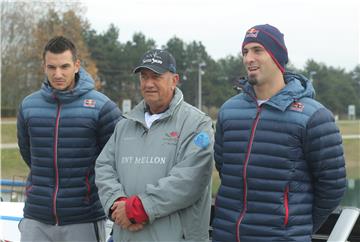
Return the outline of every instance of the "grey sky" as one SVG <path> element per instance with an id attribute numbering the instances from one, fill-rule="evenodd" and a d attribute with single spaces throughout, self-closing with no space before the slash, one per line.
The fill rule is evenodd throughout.
<path id="1" fill-rule="evenodd" d="M 351 71 L 360 61 L 360 5 L 357 0 L 253 0 L 249 1 L 233 0 L 120 0 L 116 1 L 103 0 L 99 1 L 83 1 L 87 7 L 86 17 L 92 26 L 99 34 L 108 29 L 111 22 L 120 29 L 120 41 L 124 42 L 131 39 L 134 33 L 141 32 L 148 38 L 154 39 L 159 47 L 164 44 L 172 37 L 177 36 L 187 43 L 194 40 L 201 41 L 210 55 L 216 59 L 231 55 L 239 54 L 245 31 L 249 28 L 258 24 L 268 23 L 277 27 L 285 36 L 285 42 L 288 49 L 290 60 L 296 67 L 303 68 L 306 60 L 313 59 L 318 62 L 322 62 L 329 66 L 340 67 Z"/>

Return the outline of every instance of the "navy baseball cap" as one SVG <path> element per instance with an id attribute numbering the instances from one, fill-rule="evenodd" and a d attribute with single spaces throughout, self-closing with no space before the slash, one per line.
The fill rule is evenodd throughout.
<path id="1" fill-rule="evenodd" d="M 168 71 L 173 72 L 171 73 L 176 73 L 176 63 L 175 59 L 170 53 L 165 50 L 158 49 L 154 49 L 154 50 L 147 51 L 140 60 L 138 66 L 133 70 L 133 74 L 138 72 L 142 69 L 144 68 L 149 69 L 155 72 L 155 73 L 162 74 Z"/>

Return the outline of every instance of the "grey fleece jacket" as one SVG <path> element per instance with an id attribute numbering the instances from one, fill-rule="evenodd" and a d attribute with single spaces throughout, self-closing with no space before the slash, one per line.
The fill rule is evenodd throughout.
<path id="1" fill-rule="evenodd" d="M 213 163 L 213 131 L 211 119 L 201 111 L 185 102 L 181 91 L 177 87 L 174 97 L 165 113 L 148 128 L 146 127 L 144 115 L 147 106 L 143 100 L 117 124 L 114 132 L 96 162 L 96 184 L 99 190 L 99 197 L 107 214 L 113 203 L 120 197 L 128 197 L 136 194 L 141 200 L 149 219 L 143 230 L 136 232 L 130 232 L 122 229 L 114 223 L 113 230 L 113 237 L 115 241 L 208 241 L 208 232 L 211 204 L 211 179 Z"/>

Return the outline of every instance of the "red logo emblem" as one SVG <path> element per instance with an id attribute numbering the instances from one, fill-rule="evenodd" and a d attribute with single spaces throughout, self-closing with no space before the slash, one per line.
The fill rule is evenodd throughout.
<path id="1" fill-rule="evenodd" d="M 294 102 L 291 106 L 290 109 L 295 111 L 302 112 L 304 108 L 304 105 L 302 103 L 298 102 Z"/>
<path id="2" fill-rule="evenodd" d="M 83 104 L 85 108 L 86 107 L 93 107 L 91 108 L 95 107 L 96 101 L 92 99 L 85 99 Z"/>
<path id="3" fill-rule="evenodd" d="M 256 28 L 252 28 L 250 29 L 246 32 L 246 36 L 244 37 L 248 38 L 246 37 L 252 38 L 256 38 L 259 32 L 259 30 L 254 29 Z"/>
<path id="4" fill-rule="evenodd" d="M 175 131 L 173 131 L 169 133 L 170 136 L 174 138 L 178 138 L 179 136 L 177 132 Z"/>

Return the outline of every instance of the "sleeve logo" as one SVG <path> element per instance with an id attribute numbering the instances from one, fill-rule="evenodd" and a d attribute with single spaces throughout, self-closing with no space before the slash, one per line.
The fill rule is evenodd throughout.
<path id="1" fill-rule="evenodd" d="M 94 108 L 96 103 L 96 101 L 92 99 L 85 99 L 83 105 L 85 107 L 90 107 Z"/>
<path id="2" fill-rule="evenodd" d="M 196 135 L 196 136 L 194 140 L 195 145 L 196 145 L 201 148 L 203 149 L 207 148 L 210 142 L 210 140 L 209 136 L 205 131 L 204 133 L 203 131 Z"/>

